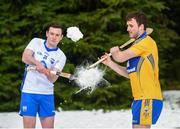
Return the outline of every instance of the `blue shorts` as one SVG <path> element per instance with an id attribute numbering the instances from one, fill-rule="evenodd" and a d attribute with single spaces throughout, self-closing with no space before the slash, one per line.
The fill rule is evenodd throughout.
<path id="1" fill-rule="evenodd" d="M 163 104 L 162 100 L 149 99 L 146 99 L 142 100 L 134 100 L 132 104 L 132 113 L 133 117 L 132 124 L 145 125 L 151 125 L 156 123 L 160 115 L 162 110 Z"/>
<path id="2" fill-rule="evenodd" d="M 19 114 L 22 116 L 32 116 L 36 117 L 36 116 L 38 112 L 39 117 L 45 117 L 54 116 L 55 114 L 54 97 L 54 95 L 35 94 L 27 93 L 22 93 L 21 96 L 20 110 Z"/>

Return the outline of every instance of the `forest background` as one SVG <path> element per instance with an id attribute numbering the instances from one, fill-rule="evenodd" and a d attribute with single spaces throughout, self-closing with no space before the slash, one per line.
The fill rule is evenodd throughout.
<path id="1" fill-rule="evenodd" d="M 128 40 L 128 34 L 126 30 L 126 24 L 125 17 L 127 13 L 134 11 L 142 11 L 146 13 L 149 21 L 149 27 L 153 27 L 154 31 L 151 35 L 157 43 L 159 50 L 160 84 L 161 83 L 162 90 L 180 90 L 180 42 L 180 25 L 179 27 L 180 19 L 178 15 L 180 12 L 180 1 L 172 0 L 89 0 L 1 0 L 0 3 L 0 71 L 0 112 L 13 111 L 18 111 L 20 99 L 20 89 L 24 71 L 25 65 L 21 60 L 22 52 L 30 40 L 34 37 L 38 37 L 45 38 L 45 29 L 46 25 L 52 22 L 58 22 L 66 27 L 75 26 L 79 27 L 85 37 L 76 43 L 75 43 L 65 37 L 59 47 L 63 50 L 67 57 L 67 62 L 63 71 L 66 72 L 73 73 L 77 66 L 79 66 L 83 64 L 95 62 L 104 52 L 109 52 L 110 48 L 117 45 L 119 46 Z M 104 109 L 104 111 L 111 110 L 116 110 L 130 107 L 132 96 L 129 80 L 123 78 L 104 66 L 100 66 L 107 71 L 106 72 L 104 77 L 112 86 L 99 86 L 90 94 L 83 93 L 79 94 L 74 94 L 79 88 L 77 85 L 67 79 L 61 78 L 55 83 L 55 99 L 57 109 L 68 110 L 81 110 Z"/>

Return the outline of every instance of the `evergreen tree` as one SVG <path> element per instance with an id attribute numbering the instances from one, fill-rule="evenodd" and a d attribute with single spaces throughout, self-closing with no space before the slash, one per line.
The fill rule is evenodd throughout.
<path id="1" fill-rule="evenodd" d="M 147 14 L 149 21 L 149 27 L 151 27 L 155 30 L 151 36 L 156 40 L 159 48 L 160 62 L 160 78 L 163 89 L 170 89 L 173 84 L 173 88 L 180 89 L 180 82 L 179 84 L 180 73 L 178 68 L 180 63 L 179 52 L 179 25 L 178 27 L 179 19 L 177 15 L 179 11 L 179 1 L 171 0 L 167 1 L 157 0 L 147 1 L 149 0 L 125 0 L 127 1 L 121 0 L 38 0 L 34 1 L 30 0 L 0 0 L 0 38 L 1 36 L 0 45 L 0 89 L 0 111 L 17 111 L 19 107 L 21 80 L 22 81 L 25 64 L 21 62 L 21 56 L 24 49 L 28 42 L 34 37 L 40 37 L 45 38 L 45 28 L 48 23 L 53 22 L 58 22 L 66 27 L 75 26 L 79 27 L 85 37 L 77 43 L 74 43 L 65 37 L 62 44 L 58 45 L 65 53 L 68 59 L 64 71 L 67 72 L 73 73 L 76 67 L 84 63 L 90 63 L 94 62 L 105 52 L 109 52 L 110 48 L 117 45 L 119 46 L 128 40 L 128 34 L 126 30 L 126 25 L 125 16 L 132 11 L 142 11 Z M 75 95 L 74 92 L 78 90 L 78 86 L 74 85 L 73 83 L 69 83 L 67 79 L 59 78 L 60 82 L 55 83 L 55 89 L 56 105 L 62 104 L 61 106 L 64 110 L 75 109 L 96 109 L 103 108 L 107 110 L 126 108 L 130 106 L 130 101 L 132 98 L 128 80 L 118 76 L 117 74 L 108 69 L 107 69 L 105 77 L 111 84 L 111 87 L 98 87 L 91 95 Z"/>

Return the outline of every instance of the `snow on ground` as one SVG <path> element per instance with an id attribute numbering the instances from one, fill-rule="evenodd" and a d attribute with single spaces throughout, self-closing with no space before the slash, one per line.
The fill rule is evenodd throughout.
<path id="1" fill-rule="evenodd" d="M 56 112 L 55 124 L 55 128 L 66 129 L 68 128 L 73 129 L 81 129 L 83 128 L 90 129 L 107 128 L 105 129 L 111 128 L 115 129 L 122 128 L 131 128 L 131 110 L 123 110 L 113 111 L 105 113 L 104 114 L 102 110 L 97 110 L 99 111 L 66 111 Z M 175 128 L 180 127 L 180 91 L 166 91 L 162 94 L 164 94 L 164 107 L 161 115 L 156 125 L 153 125 L 152 128 Z M 0 128 L 23 128 L 22 121 L 22 117 L 19 116 L 17 112 L 11 112 L 7 113 L 0 113 Z M 38 118 L 37 123 L 37 128 L 41 128 L 40 123 Z"/>

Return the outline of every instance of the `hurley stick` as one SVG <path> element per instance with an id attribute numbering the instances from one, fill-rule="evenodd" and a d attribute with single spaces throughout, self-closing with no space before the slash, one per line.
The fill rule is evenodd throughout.
<path id="1" fill-rule="evenodd" d="M 127 46 L 133 43 L 136 39 L 133 38 L 129 40 L 119 47 L 122 49 Z M 153 32 L 153 29 L 151 28 L 146 28 L 146 32 L 148 36 L 149 35 Z"/>
<path id="2" fill-rule="evenodd" d="M 122 49 L 127 46 L 135 42 L 137 40 L 133 38 L 129 40 L 118 48 Z M 106 59 L 107 58 L 102 58 L 96 62 L 88 67 L 87 69 L 90 69 L 94 67 Z M 150 35 L 153 31 L 153 29 L 151 28 L 147 28 L 146 31 L 147 35 Z M 110 53 L 107 55 L 111 56 L 113 54 Z"/>
<path id="3" fill-rule="evenodd" d="M 73 74 L 63 72 L 51 71 L 49 72 L 52 74 L 66 78 L 70 80 L 74 80 L 75 78 L 71 75 Z M 36 70 L 36 66 L 28 66 L 27 69 L 27 71 L 31 71 Z"/>

